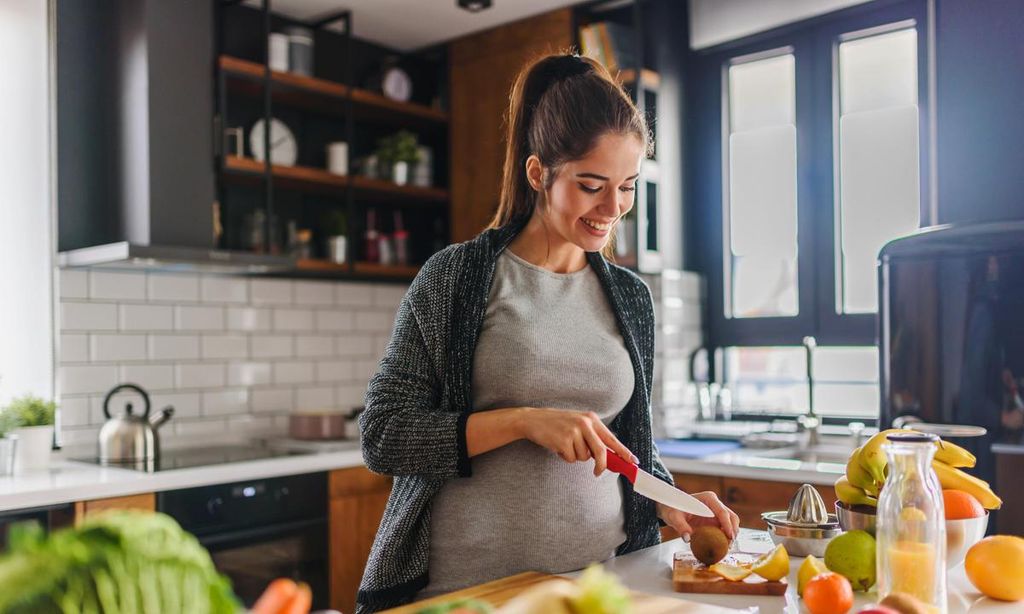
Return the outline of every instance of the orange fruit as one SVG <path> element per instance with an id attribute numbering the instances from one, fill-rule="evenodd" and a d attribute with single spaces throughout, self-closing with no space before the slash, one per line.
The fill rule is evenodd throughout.
<path id="1" fill-rule="evenodd" d="M 816 575 L 806 584 L 802 598 L 808 610 L 813 614 L 844 614 L 853 606 L 853 592 L 850 582 L 842 575 L 831 572 Z"/>
<path id="2" fill-rule="evenodd" d="M 945 519 L 950 520 L 974 518 L 984 516 L 985 512 L 983 507 L 979 501 L 972 495 L 964 491 L 958 490 L 948 489 L 942 491 L 943 495 L 945 514 Z"/>
<path id="3" fill-rule="evenodd" d="M 1024 599 L 1024 538 L 1007 535 L 995 535 L 983 539 L 969 549 L 965 559 L 965 571 L 972 584 L 985 595 L 992 598 L 1007 601 L 1018 601 Z"/>

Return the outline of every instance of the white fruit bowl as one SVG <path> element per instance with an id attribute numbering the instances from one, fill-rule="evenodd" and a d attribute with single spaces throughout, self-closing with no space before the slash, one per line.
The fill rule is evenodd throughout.
<path id="1" fill-rule="evenodd" d="M 947 547 L 946 560 L 946 569 L 951 569 L 964 561 L 967 551 L 985 536 L 990 512 L 986 510 L 984 515 L 976 518 L 953 520 L 946 520 Z M 836 511 L 840 526 L 845 531 L 861 529 L 875 536 L 876 522 L 876 513 L 865 511 L 872 508 L 861 506 L 851 509 L 841 502 L 836 502 Z"/>

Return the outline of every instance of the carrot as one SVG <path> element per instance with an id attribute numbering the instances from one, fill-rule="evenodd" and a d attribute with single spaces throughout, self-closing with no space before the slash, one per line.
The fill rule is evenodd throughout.
<path id="1" fill-rule="evenodd" d="M 290 600 L 283 609 L 279 610 L 277 614 L 309 614 L 311 606 L 312 598 L 311 588 L 305 583 L 299 583 L 296 591 Z"/>
<path id="2" fill-rule="evenodd" d="M 298 586 L 293 580 L 286 578 L 278 578 L 271 582 L 257 601 L 251 610 L 251 614 L 278 614 L 294 597 L 298 590 Z"/>

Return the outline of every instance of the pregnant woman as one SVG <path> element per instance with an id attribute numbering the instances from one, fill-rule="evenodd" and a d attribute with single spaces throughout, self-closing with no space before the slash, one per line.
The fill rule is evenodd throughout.
<path id="1" fill-rule="evenodd" d="M 654 315 L 650 292 L 640 277 L 607 261 L 617 222 L 632 208 L 636 181 L 650 141 L 643 117 L 601 64 L 575 55 L 549 55 L 524 67 L 510 94 L 506 155 L 499 207 L 491 226 L 473 240 L 443 249 L 424 265 L 399 307 L 392 338 L 368 390 L 361 420 L 363 456 L 370 470 L 394 476 L 394 485 L 363 576 L 358 598 L 358 612 L 370 612 L 530 570 L 559 574 L 659 543 L 659 519 L 686 536 L 699 522 L 719 524 L 730 539 L 738 532 L 738 517 L 711 492 L 696 494 L 716 515 L 702 520 L 636 495 L 626 479 L 605 470 L 608 448 L 667 482 L 672 482 L 651 439 L 650 400 L 654 345 Z"/>

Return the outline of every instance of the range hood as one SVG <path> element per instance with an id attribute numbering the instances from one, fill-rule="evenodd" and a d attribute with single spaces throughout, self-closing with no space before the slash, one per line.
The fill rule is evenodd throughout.
<path id="1" fill-rule="evenodd" d="M 267 255 L 248 252 L 183 247 L 150 246 L 121 242 L 82 248 L 61 252 L 57 258 L 60 267 L 91 267 L 127 270 L 153 270 L 171 272 L 196 272 L 214 274 L 260 274 L 291 271 L 295 269 L 295 261 L 291 257 Z"/>
<path id="2" fill-rule="evenodd" d="M 63 267 L 92 267 L 241 274 L 295 271 L 295 261 L 290 257 L 217 249 L 221 232 L 215 165 L 214 96 L 212 73 L 214 24 L 209 2 L 171 3 L 158 0 L 57 0 L 56 68 L 58 264 Z"/>

